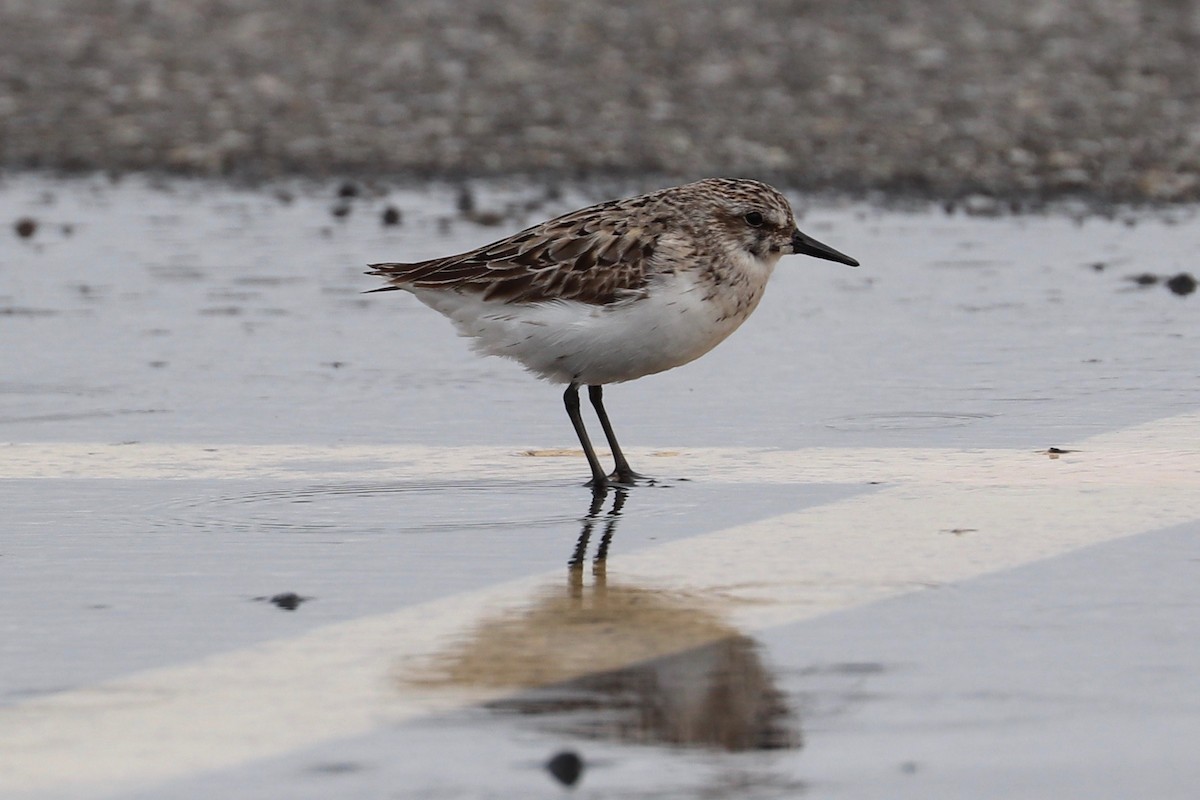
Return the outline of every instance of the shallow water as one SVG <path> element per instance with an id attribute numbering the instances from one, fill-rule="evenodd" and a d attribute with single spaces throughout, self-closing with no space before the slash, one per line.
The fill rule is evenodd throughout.
<path id="1" fill-rule="evenodd" d="M 460 219 L 449 187 L 354 202 L 346 218 L 332 217 L 332 188 L 292 189 L 286 204 L 270 192 L 236 191 L 203 184 L 83 181 L 50 183 L 9 178 L 0 197 L 0 220 L 35 217 L 42 225 L 30 241 L 9 234 L 0 263 L 6 346 L 0 424 L 10 440 L 185 441 L 471 444 L 571 446 L 557 389 L 536 383 L 509 362 L 474 357 L 445 321 L 403 293 L 361 295 L 378 283 L 362 273 L 366 263 L 382 259 L 419 259 L 470 248 L 589 199 L 576 193 L 486 227 Z M 1200 231 L 1193 209 L 1114 221 L 1047 216 L 989 219 L 946 216 L 936 209 L 900 214 L 853 206 L 809 209 L 802 228 L 852 253 L 865 265 L 858 270 L 801 257 L 784 260 L 759 311 L 731 340 L 693 365 L 606 392 L 618 427 L 632 446 L 732 445 L 1051 444 L 1053 439 L 1149 419 L 1163 407 L 1186 407 L 1195 396 L 1195 296 L 1179 298 L 1160 286 L 1139 288 L 1126 277 L 1145 272 L 1167 275 L 1193 270 Z M 480 205 L 498 208 L 541 195 L 534 187 L 481 193 Z M 404 210 L 403 225 L 387 229 L 378 219 L 385 202 Z"/>
<path id="2" fill-rule="evenodd" d="M 123 785 L 122 796 L 555 796 L 541 763 L 563 748 L 583 753 L 582 791 L 598 797 L 793 796 L 803 790 L 839 796 L 1053 796 L 1086 785 L 1090 796 L 1185 796 L 1197 776 L 1187 754 L 1199 728 L 1192 639 L 1197 520 L 1187 513 L 1128 529 L 1144 535 L 984 565 L 1018 533 L 972 517 L 996 478 L 972 478 L 970 453 L 1005 452 L 1039 492 L 1050 446 L 1098 453 L 1111 433 L 1197 411 L 1200 383 L 1197 298 L 1128 278 L 1196 271 L 1200 231 L 1195 209 L 1078 219 L 1068 213 L 995 219 L 848 204 L 805 207 L 802 229 L 863 262 L 859 269 L 794 257 L 783 262 L 759 311 L 732 339 L 693 365 L 606 391 L 607 406 L 637 468 L 662 480 L 594 506 L 557 388 L 531 379 L 510 363 L 473 356 L 447 323 L 403 293 L 367 295 L 366 262 L 419 259 L 466 249 L 594 199 L 577 190 L 551 201 L 540 186 L 495 183 L 474 189 L 489 225 L 463 217 L 454 186 L 412 187 L 350 199 L 338 218 L 333 186 L 298 184 L 251 191 L 191 182 L 22 177 L 0 183 L 0 442 L 0 631 L 0 706 L 25 714 L 27 702 L 284 641 L 401 610 L 428 608 L 528 579 L 537 585 L 512 606 L 484 601 L 472 632 L 435 647 L 434 677 L 494 692 L 479 701 L 302 741 L 244 763 L 234 758 L 124 784 L 95 765 L 92 784 L 50 790 L 50 796 L 98 796 Z M 895 586 L 840 578 L 800 540 L 784 539 L 774 563 L 688 562 L 710 535 L 875 496 L 950 454 L 967 454 L 965 469 L 912 485 L 937 548 L 983 565 L 950 579 L 917 570 Z M 771 616 L 755 567 L 828 599 L 801 614 Z M 491 626 L 510 633 L 520 672 L 573 653 L 550 681 L 499 679 L 504 645 L 480 635 Z M 1077 506 L 1046 495 L 1018 503 L 1053 534 Z M 1189 461 L 1167 480 L 1146 479 L 1147 508 L 1200 473 Z M 647 582 L 642 560 L 674 545 L 672 561 Z M 1101 505 L 1113 470 L 1096 468 L 1087 478 Z M 1168 446 L 1194 455 L 1200 442 L 1185 425 Z M 302 596 L 292 612 L 269 602 L 282 591 Z M 22 240 L 11 225 L 26 216 L 39 226 Z M 379 222 L 387 204 L 403 212 L 399 227 Z M 413 683 L 389 684 L 385 693 L 414 698 Z M 848 478 L 838 460 L 869 465 Z M 708 569 L 726 582 L 689 583 Z M 596 566 L 598 549 L 618 560 Z"/>

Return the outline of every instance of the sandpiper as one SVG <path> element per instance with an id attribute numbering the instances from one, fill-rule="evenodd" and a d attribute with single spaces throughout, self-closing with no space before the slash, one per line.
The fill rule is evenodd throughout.
<path id="1" fill-rule="evenodd" d="M 857 261 L 799 231 L 787 199 L 775 188 L 754 180 L 711 178 L 630 198 L 594 205 L 542 223 L 469 252 L 421 262 L 372 264 L 370 274 L 386 278 L 390 285 L 372 291 L 405 290 L 450 319 L 478 352 L 514 359 L 540 378 L 566 385 L 564 403 L 592 472 L 589 485 L 601 492 L 610 484 L 630 485 L 642 477 L 631 468 L 619 446 L 602 400 L 603 387 L 656 373 L 688 363 L 706 353 L 736 330 L 758 305 L 770 275 L 783 254 L 803 254 L 858 267 Z M 585 385 L 613 455 L 615 470 L 607 475 L 599 463 L 580 414 L 579 387 Z"/>

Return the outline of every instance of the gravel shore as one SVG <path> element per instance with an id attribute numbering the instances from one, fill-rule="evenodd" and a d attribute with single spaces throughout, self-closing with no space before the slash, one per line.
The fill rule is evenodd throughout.
<path id="1" fill-rule="evenodd" d="M 0 7 L 0 165 L 5 169 L 164 171 L 257 180 L 286 175 L 473 176 L 523 174 L 560 177 L 661 175 L 677 178 L 724 174 L 762 177 L 792 188 L 942 197 L 1048 198 L 1073 193 L 1101 202 L 1200 200 L 1200 3 L 1193 0 L 895 0 L 721 2 L 706 0 L 582 3 L 524 0 L 397 1 L 267 0 L 6 0 Z"/>

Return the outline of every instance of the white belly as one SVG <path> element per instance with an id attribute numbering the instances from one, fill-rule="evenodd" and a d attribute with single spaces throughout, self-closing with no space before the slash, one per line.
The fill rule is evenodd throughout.
<path id="1" fill-rule="evenodd" d="M 481 353 L 512 358 L 543 379 L 561 383 L 600 384 L 623 382 L 683 365 L 705 354 L 731 334 L 757 306 L 770 271 L 768 267 L 760 280 L 745 282 L 705 301 L 715 290 L 711 284 L 698 282 L 693 273 L 663 276 L 645 297 L 603 306 L 564 301 L 523 305 L 484 302 L 475 294 L 417 289 L 412 291 L 423 302 L 453 320 L 462 335 L 474 338 L 473 347 Z"/>

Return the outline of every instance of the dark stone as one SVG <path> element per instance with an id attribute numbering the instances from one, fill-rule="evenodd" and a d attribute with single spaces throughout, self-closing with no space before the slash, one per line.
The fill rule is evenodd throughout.
<path id="1" fill-rule="evenodd" d="M 1197 279 L 1188 273 L 1180 273 L 1166 281 L 1166 287 L 1176 294 L 1181 296 L 1185 296 L 1191 294 L 1196 291 L 1197 285 Z"/>
<path id="2" fill-rule="evenodd" d="M 296 610 L 300 604 L 312 598 L 301 596 L 293 592 L 288 592 L 275 595 L 270 598 L 270 602 L 282 609 L 290 611 Z"/>
<path id="3" fill-rule="evenodd" d="M 580 756 L 573 751 L 565 750 L 553 756 L 546 764 L 546 768 L 555 779 L 565 786 L 574 786 L 579 780 L 584 770 L 584 763 Z"/>

